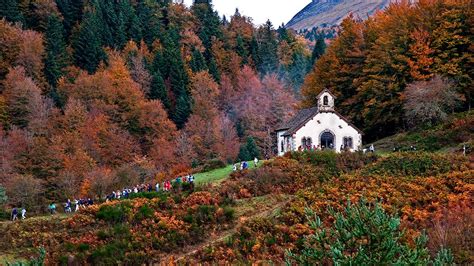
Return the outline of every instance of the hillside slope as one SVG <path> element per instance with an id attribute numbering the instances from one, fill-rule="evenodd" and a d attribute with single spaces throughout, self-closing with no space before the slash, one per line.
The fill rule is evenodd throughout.
<path id="1" fill-rule="evenodd" d="M 348 14 L 352 13 L 362 18 L 366 18 L 373 13 L 386 7 L 390 2 L 390 0 L 332 0 L 314 0 L 291 19 L 285 27 L 297 30 L 311 29 L 314 27 L 329 26 L 338 25 Z"/>

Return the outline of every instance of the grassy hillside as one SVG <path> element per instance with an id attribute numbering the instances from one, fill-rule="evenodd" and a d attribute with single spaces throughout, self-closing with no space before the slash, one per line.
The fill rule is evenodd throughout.
<path id="1" fill-rule="evenodd" d="M 293 154 L 267 162 L 258 169 L 234 173 L 218 182 L 216 186 L 204 186 L 198 191 L 178 191 L 168 194 L 153 193 L 143 194 L 143 198 L 111 202 L 83 210 L 73 216 L 50 219 L 31 219 L 15 223 L 1 223 L 0 255 L 8 260 L 36 256 L 40 247 L 45 247 L 48 263 L 74 263 L 96 265 L 121 264 L 136 264 L 177 261 L 183 263 L 241 263 L 271 261 L 278 264 L 287 260 L 286 249 L 298 254 L 308 247 L 302 239 L 314 232 L 306 219 L 306 209 L 311 208 L 320 218 L 323 226 L 330 228 L 334 216 L 330 210 L 344 211 L 348 201 L 356 203 L 363 199 L 371 205 L 378 203 L 387 213 L 378 215 L 390 215 L 391 221 L 400 224 L 400 230 L 395 225 L 394 230 L 406 231 L 395 241 L 408 252 L 420 252 L 419 260 L 428 261 L 434 259 L 441 246 L 448 247 L 456 263 L 474 263 L 474 256 L 472 247 L 473 231 L 474 166 L 470 158 L 457 155 L 434 153 L 394 153 L 380 158 L 375 155 L 368 155 L 347 153 L 339 155 L 327 152 L 306 152 Z M 420 244 L 420 250 L 411 247 L 415 240 L 424 229 L 427 233 L 429 242 Z M 373 232 L 380 232 L 387 224 L 379 223 L 372 228 Z M 447 239 L 440 239 L 437 234 L 440 228 L 447 234 Z M 222 170 L 209 175 L 216 178 Z M 365 239 L 354 239 L 364 244 Z"/>
<path id="2" fill-rule="evenodd" d="M 463 144 L 472 149 L 474 145 L 474 140 L 473 136 L 474 132 L 474 111 L 467 112 L 456 114 L 450 117 L 446 123 L 432 127 L 427 127 L 420 129 L 412 130 L 405 133 L 398 134 L 378 141 L 374 143 L 377 150 L 381 152 L 392 152 L 393 148 L 397 147 L 403 150 L 408 150 L 411 146 L 415 146 L 417 150 L 435 152 L 462 152 Z"/>

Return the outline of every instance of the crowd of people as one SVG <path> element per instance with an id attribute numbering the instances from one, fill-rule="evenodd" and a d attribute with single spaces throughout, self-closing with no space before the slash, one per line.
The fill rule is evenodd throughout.
<path id="1" fill-rule="evenodd" d="M 162 191 L 163 192 L 167 192 L 175 188 L 180 189 L 183 184 L 187 184 L 191 190 L 194 189 L 194 183 L 195 177 L 192 175 L 188 175 L 182 176 L 177 177 L 172 180 L 161 182 L 156 183 L 154 186 L 151 183 L 138 185 L 131 188 L 125 188 L 121 190 L 114 191 L 106 196 L 106 202 L 111 200 L 128 198 L 132 194 L 147 192 L 154 192 L 152 191 L 158 192 Z"/>
<path id="2" fill-rule="evenodd" d="M 232 169 L 234 172 L 240 170 L 244 170 L 249 169 L 249 165 L 247 161 L 241 161 L 243 162 L 233 164 Z M 258 158 L 255 157 L 253 161 L 254 162 L 254 166 L 257 167 L 259 162 Z"/>
<path id="3" fill-rule="evenodd" d="M 167 192 L 174 189 L 179 190 L 184 186 L 191 190 L 194 190 L 195 177 L 191 174 L 183 176 L 179 176 L 171 180 L 159 182 L 154 185 L 150 183 L 138 185 L 120 190 L 113 191 L 105 196 L 105 202 L 113 200 L 126 199 L 131 196 L 129 195 L 146 192 Z M 72 200 L 68 199 L 63 205 L 64 209 L 64 213 L 69 213 L 76 212 L 83 208 L 87 208 L 89 206 L 94 205 L 94 200 L 91 198 L 80 198 Z M 18 220 L 18 216 L 21 212 L 21 218 L 26 219 L 26 208 L 17 209 L 19 208 L 13 208 L 12 210 L 11 217 L 12 221 Z M 232 167 L 234 171 L 249 169 L 249 164 L 246 160 L 239 163 L 235 163 Z M 57 207 L 56 203 L 52 202 L 47 207 L 49 213 L 53 215 L 57 213 Z M 258 158 L 254 158 L 253 162 L 255 167 L 257 167 L 259 163 Z"/>
<path id="4" fill-rule="evenodd" d="M 171 180 L 156 183 L 154 186 L 150 183 L 137 185 L 130 188 L 125 188 L 121 190 L 114 191 L 105 197 L 105 201 L 117 200 L 122 199 L 126 199 L 131 196 L 129 195 L 146 192 L 167 192 L 173 189 L 180 190 L 185 183 L 190 190 L 194 190 L 194 183 L 195 179 L 194 175 L 186 175 L 177 177 Z M 64 213 L 69 213 L 76 212 L 83 208 L 87 208 L 89 206 L 94 205 L 94 200 L 91 198 L 82 198 L 71 201 L 69 198 L 64 204 Z M 14 221 L 18 220 L 19 213 L 21 215 L 21 219 L 26 219 L 26 208 L 17 209 L 19 208 L 13 208 L 11 214 L 11 220 Z M 49 213 L 53 215 L 57 213 L 57 207 L 56 203 L 52 202 L 47 207 Z"/>

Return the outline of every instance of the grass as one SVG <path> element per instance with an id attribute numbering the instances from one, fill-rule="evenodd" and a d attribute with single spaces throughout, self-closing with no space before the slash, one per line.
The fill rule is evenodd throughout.
<path id="1" fill-rule="evenodd" d="M 217 184 L 229 177 L 232 172 L 233 165 L 229 165 L 224 168 L 216 169 L 208 172 L 200 173 L 195 174 L 195 182 L 199 185 L 211 183 L 215 183 Z M 253 160 L 248 162 L 249 166 L 249 169 L 253 169 L 255 168 Z M 259 166 L 263 164 L 263 161 L 259 161 Z"/>

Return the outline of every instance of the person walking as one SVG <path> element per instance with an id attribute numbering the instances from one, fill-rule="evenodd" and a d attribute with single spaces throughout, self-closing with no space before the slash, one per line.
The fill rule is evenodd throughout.
<path id="1" fill-rule="evenodd" d="M 18 213 L 18 209 L 14 207 L 12 210 L 11 217 L 12 215 L 12 221 L 18 220 L 17 219 Z"/>
<path id="2" fill-rule="evenodd" d="M 26 209 L 23 207 L 21 211 L 21 216 L 22 220 L 26 219 Z"/>
<path id="3" fill-rule="evenodd" d="M 160 182 L 156 183 L 155 188 L 156 192 L 159 192 L 160 190 L 160 183 L 158 183 Z"/>
<path id="4" fill-rule="evenodd" d="M 258 158 L 256 156 L 254 159 L 254 166 L 257 167 L 259 162 Z"/>
<path id="5" fill-rule="evenodd" d="M 375 148 L 373 144 L 371 144 L 369 148 L 369 150 L 372 154 L 373 153 L 375 152 Z"/>
<path id="6" fill-rule="evenodd" d="M 79 211 L 79 202 L 76 198 L 74 201 L 75 207 L 75 211 L 74 209 L 75 212 Z"/>
<path id="7" fill-rule="evenodd" d="M 51 215 L 54 215 L 56 210 L 56 205 L 53 203 L 52 202 L 49 206 L 49 210 Z"/>

